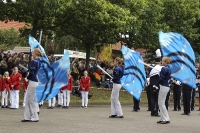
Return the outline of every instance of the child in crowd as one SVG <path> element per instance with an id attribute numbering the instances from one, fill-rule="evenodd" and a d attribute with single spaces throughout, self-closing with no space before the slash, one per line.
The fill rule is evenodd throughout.
<path id="1" fill-rule="evenodd" d="M 27 76 L 28 78 L 28 71 L 25 76 L 23 85 L 24 89 L 24 94 L 23 107 L 24 109 L 25 105 L 26 93 L 28 85 L 28 81 Z"/>
<path id="2" fill-rule="evenodd" d="M 82 108 L 87 108 L 88 104 L 88 94 L 90 90 L 90 77 L 88 76 L 88 72 L 86 71 L 84 71 L 84 76 L 81 77 L 80 82 L 80 88 L 82 100 Z"/>
<path id="3" fill-rule="evenodd" d="M 63 92 L 62 88 L 61 88 L 58 94 L 58 106 L 56 107 L 62 107 L 63 105 Z"/>
<path id="4" fill-rule="evenodd" d="M 72 72 L 68 71 L 68 84 L 67 85 L 63 87 L 63 94 L 64 100 L 64 104 L 63 108 L 69 108 L 70 98 L 70 94 L 72 90 L 73 79 L 71 75 L 71 73 Z"/>
<path id="5" fill-rule="evenodd" d="M 6 71 L 3 76 L 3 80 L 1 77 L 1 82 L 0 82 L 2 85 L 2 91 L 1 89 L 2 93 L 2 98 L 1 102 L 2 106 L 0 107 L 4 108 L 8 108 L 8 93 L 10 90 L 10 80 L 9 73 L 10 72 Z"/>

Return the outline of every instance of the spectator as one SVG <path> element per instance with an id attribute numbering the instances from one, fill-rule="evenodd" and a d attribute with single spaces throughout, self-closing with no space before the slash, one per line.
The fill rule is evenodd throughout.
<path id="1" fill-rule="evenodd" d="M 7 64 L 8 68 L 7 69 L 9 73 L 9 75 L 11 75 L 14 67 L 13 58 L 11 57 L 9 57 Z"/>
<path id="2" fill-rule="evenodd" d="M 5 55 L 1 61 L 2 75 L 7 71 L 8 66 L 6 60 L 7 57 Z"/>

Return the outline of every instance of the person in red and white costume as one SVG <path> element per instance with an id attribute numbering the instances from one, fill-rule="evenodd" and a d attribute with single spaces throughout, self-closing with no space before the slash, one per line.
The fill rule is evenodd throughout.
<path id="1" fill-rule="evenodd" d="M 56 101 L 56 97 L 54 97 L 48 100 L 48 105 L 47 109 L 53 109 L 55 106 Z"/>
<path id="2" fill-rule="evenodd" d="M 58 94 L 58 103 L 57 107 L 62 107 L 63 105 L 63 92 L 62 88 L 61 88 Z"/>
<path id="3" fill-rule="evenodd" d="M 25 77 L 24 80 L 23 86 L 24 90 L 24 94 L 23 107 L 25 107 L 25 105 L 26 93 L 28 85 L 28 81 L 27 76 L 28 78 L 28 72 L 27 72 Z"/>
<path id="4" fill-rule="evenodd" d="M 10 72 L 6 71 L 3 76 L 3 78 L 2 78 L 0 83 L 2 86 L 2 91 L 1 89 L 2 93 L 2 98 L 1 102 L 2 106 L 0 107 L 4 108 L 8 108 L 8 93 L 10 90 L 10 80 L 9 73 Z"/>
<path id="5" fill-rule="evenodd" d="M 84 76 L 81 77 L 80 82 L 80 88 L 82 99 L 82 108 L 87 108 L 88 104 L 88 94 L 90 90 L 90 77 L 88 76 L 88 72 L 86 71 L 84 71 Z"/>
<path id="6" fill-rule="evenodd" d="M 18 71 L 18 67 L 14 67 L 13 70 L 13 72 L 10 76 L 11 83 L 10 98 L 10 105 L 11 103 L 10 109 L 15 109 L 19 108 L 19 96 L 20 84 L 22 77 L 22 76 Z"/>
<path id="7" fill-rule="evenodd" d="M 63 108 L 69 108 L 70 98 L 70 94 L 72 91 L 73 77 L 72 78 L 71 73 L 72 72 L 68 71 L 68 84 L 62 88 L 64 101 L 64 105 Z"/>

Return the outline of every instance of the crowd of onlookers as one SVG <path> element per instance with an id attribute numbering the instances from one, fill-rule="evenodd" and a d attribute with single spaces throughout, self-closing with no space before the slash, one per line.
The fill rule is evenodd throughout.
<path id="1" fill-rule="evenodd" d="M 8 71 L 9 73 L 9 75 L 11 75 L 13 71 L 14 66 L 15 67 L 18 67 L 19 68 L 19 72 L 24 76 L 25 76 L 26 71 L 27 70 L 23 68 L 18 65 L 20 64 L 24 66 L 24 67 L 28 67 L 29 59 L 29 54 L 19 53 L 10 53 L 10 51 L 7 51 L 5 54 L 2 49 L 1 51 L 0 49 L 0 75 L 3 75 L 5 71 Z"/>
<path id="2" fill-rule="evenodd" d="M 19 71 L 22 74 L 23 78 L 26 74 L 26 72 L 27 70 L 22 67 L 20 67 L 20 64 L 27 68 L 30 60 L 29 58 L 29 54 L 19 53 L 12 53 L 8 50 L 6 53 L 2 50 L 0 50 L 0 75 L 3 75 L 5 71 L 8 71 L 10 76 L 12 73 L 13 69 L 15 66 L 18 67 Z M 94 60 L 92 61 L 91 62 L 90 60 L 88 73 L 92 80 L 93 81 L 96 83 L 97 87 L 99 87 L 103 84 L 105 88 L 111 88 L 110 79 L 110 77 L 103 73 L 97 66 L 97 64 L 102 68 L 109 74 L 112 76 L 113 72 L 113 66 L 111 66 L 108 62 L 102 61 L 98 61 Z M 85 61 L 84 59 L 74 58 L 75 59 L 71 60 L 71 69 L 70 67 L 72 78 L 73 76 L 74 81 L 78 80 L 82 75 L 83 77 L 83 73 L 85 70 Z M 48 56 L 50 63 L 52 63 L 60 58 L 56 57 L 53 57 L 55 56 L 51 55 L 49 56 Z"/>
<path id="3" fill-rule="evenodd" d="M 98 65 L 103 69 L 111 76 L 112 76 L 113 72 L 113 66 L 111 66 L 108 62 L 102 61 L 90 61 L 89 65 L 88 74 L 91 78 L 91 80 L 95 82 L 96 86 L 99 87 L 102 85 L 104 85 L 104 88 L 112 88 L 111 79 L 108 75 L 104 74 L 101 69 L 96 66 Z M 74 81 L 78 80 L 82 75 L 83 77 L 83 73 L 85 70 L 85 61 L 77 58 L 75 58 L 71 63 L 71 74 L 74 79 Z"/>

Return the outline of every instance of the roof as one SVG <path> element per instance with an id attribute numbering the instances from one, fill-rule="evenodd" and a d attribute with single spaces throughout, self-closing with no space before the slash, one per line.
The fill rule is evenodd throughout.
<path id="1" fill-rule="evenodd" d="M 16 47 L 12 50 L 18 53 L 30 53 L 30 47 Z"/>
<path id="2" fill-rule="evenodd" d="M 13 28 L 18 31 L 19 29 L 24 27 L 25 25 L 25 23 L 24 22 L 10 21 L 9 21 L 6 23 L 2 21 L 0 21 L 0 29 L 8 29 Z"/>

